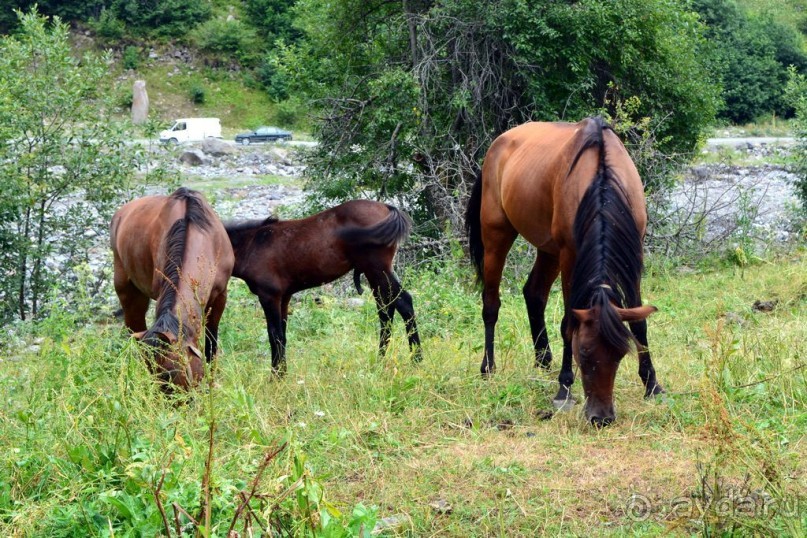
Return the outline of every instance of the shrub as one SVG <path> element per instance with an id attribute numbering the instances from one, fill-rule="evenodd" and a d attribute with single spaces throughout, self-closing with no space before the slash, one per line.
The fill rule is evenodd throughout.
<path id="1" fill-rule="evenodd" d="M 110 8 L 118 18 L 128 25 L 158 36 L 172 38 L 184 36 L 189 29 L 209 19 L 212 12 L 211 3 L 205 0 L 114 0 Z"/>
<path id="2" fill-rule="evenodd" d="M 191 39 L 200 50 L 218 60 L 230 60 L 235 59 L 242 65 L 250 65 L 255 63 L 255 51 L 258 47 L 255 31 L 238 20 L 227 20 L 219 18 L 210 20 L 196 28 L 191 34 Z"/>
<path id="3" fill-rule="evenodd" d="M 194 84 L 190 89 L 190 98 L 193 103 L 199 105 L 204 104 L 206 100 L 206 90 L 202 85 L 198 84 Z"/>
<path id="4" fill-rule="evenodd" d="M 139 47 L 131 46 L 125 47 L 122 57 L 122 62 L 124 69 L 135 70 L 139 67 L 141 56 L 141 51 Z"/>
<path id="5" fill-rule="evenodd" d="M 90 20 L 90 26 L 95 32 L 97 36 L 102 40 L 111 42 L 120 40 L 123 36 L 125 32 L 125 24 L 115 16 L 113 12 L 104 8 L 98 18 Z"/>
<path id="6" fill-rule="evenodd" d="M 794 123 L 796 142 L 793 152 L 794 166 L 797 175 L 796 186 L 796 194 L 802 203 L 802 213 L 807 217 L 807 76 L 797 73 L 795 68 L 791 66 L 788 72 L 789 77 L 785 93 L 786 101 L 795 109 L 795 119 Z"/>
<path id="7" fill-rule="evenodd" d="M 0 189 L 3 193 L 0 208 L 0 319 L 15 315 L 22 319 L 44 313 L 55 276 L 68 274 L 88 256 L 86 232 L 105 226 L 123 191 L 127 190 L 140 155 L 122 143 L 123 129 L 107 119 L 111 106 L 103 97 L 111 94 L 104 85 L 109 80 L 107 59 L 88 55 L 78 62 L 70 47 L 68 26 L 56 20 L 50 22 L 33 12 L 20 16 L 20 32 L 0 42 Z"/>

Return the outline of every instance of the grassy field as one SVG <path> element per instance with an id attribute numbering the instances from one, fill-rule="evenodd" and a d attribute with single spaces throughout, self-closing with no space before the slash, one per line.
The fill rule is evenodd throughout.
<path id="1" fill-rule="evenodd" d="M 526 315 L 520 293 L 523 277 L 508 280 L 498 330 L 498 373 L 487 382 L 478 376 L 482 342 L 481 305 L 469 267 L 457 260 L 400 272 L 414 297 L 426 355 L 419 366 L 410 362 L 401 325 L 396 322 L 392 350 L 384 360 L 377 357 L 377 321 L 372 300 L 356 306 L 349 281 L 298 295 L 289 324 L 288 374 L 283 380 L 272 379 L 262 311 L 242 282 L 234 281 L 221 329 L 222 350 L 207 383 L 182 400 L 161 397 L 120 322 L 107 315 L 79 316 L 59 310 L 24 334 L 26 344 L 11 351 L 0 363 L 0 536 L 148 536 L 196 532 L 183 511 L 196 518 L 206 497 L 210 524 L 200 535 L 226 536 L 232 520 L 241 536 L 265 534 L 260 525 L 272 525 L 276 535 L 368 535 L 376 525 L 381 536 L 712 535 L 804 536 L 807 525 L 806 433 L 807 259 L 804 250 L 738 270 L 718 263 L 685 272 L 651 260 L 644 282 L 644 298 L 661 309 L 650 320 L 649 336 L 659 379 L 669 392 L 664 398 L 645 402 L 634 357 L 625 358 L 616 383 L 617 422 L 599 431 L 586 424 L 579 409 L 550 415 L 558 364 L 549 373 L 533 369 Z M 560 352 L 558 329 L 563 304 L 555 289 L 547 313 L 553 347 Z M 256 493 L 236 518 L 240 491 Z M 776 302 L 771 313 L 752 309 L 756 300 Z M 264 454 L 285 442 L 285 449 L 264 464 Z"/>

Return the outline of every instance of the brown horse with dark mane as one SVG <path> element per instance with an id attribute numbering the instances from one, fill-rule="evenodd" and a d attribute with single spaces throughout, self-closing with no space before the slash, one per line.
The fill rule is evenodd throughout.
<path id="1" fill-rule="evenodd" d="M 399 312 L 405 323 L 409 344 L 414 360 L 420 360 L 421 351 L 412 298 L 402 287 L 393 271 L 392 264 L 398 245 L 410 233 L 411 221 L 407 215 L 393 206 L 366 200 L 353 200 L 303 219 L 282 221 L 271 217 L 264 220 L 224 224 L 236 255 L 233 276 L 244 279 L 252 293 L 257 295 L 265 314 L 274 370 L 282 375 L 286 370 L 285 351 L 289 301 L 294 293 L 330 282 L 353 270 L 356 289 L 361 294 L 360 275 L 366 276 L 375 298 L 381 326 L 379 352 L 383 357 L 390 341 L 391 325 L 395 312 Z"/>
<path id="2" fill-rule="evenodd" d="M 483 285 L 483 318 L 485 329 L 485 349 L 481 370 L 484 376 L 494 371 L 494 332 L 500 306 L 499 288 L 506 256 L 519 233 L 538 249 L 537 259 L 523 289 L 534 345 L 536 366 L 549 367 L 552 357 L 546 331 L 544 313 L 551 286 L 560 272 L 565 309 L 560 330 L 564 346 L 558 393 L 553 401 L 558 408 L 573 401 L 570 390 L 573 381 L 572 356 L 579 364 L 586 401 L 586 417 L 600 427 L 614 421 L 613 388 L 617 367 L 635 340 L 639 357 L 639 375 L 644 384 L 646 398 L 661 392 L 648 348 L 646 318 L 657 309 L 641 305 L 640 282 L 643 265 L 643 240 L 647 219 L 643 186 L 638 173 L 624 146 L 609 126 L 600 117 L 586 119 L 576 124 L 532 122 L 514 128 L 497 137 L 488 151 L 467 208 L 466 221 L 472 260 Z"/>
<path id="3" fill-rule="evenodd" d="M 171 392 L 171 384 L 186 390 L 200 380 L 205 370 L 199 343 L 205 331 L 204 354 L 209 362 L 217 350 L 218 326 L 226 303 L 228 282 L 234 263 L 233 252 L 222 224 L 215 212 L 199 193 L 185 188 L 180 188 L 169 196 L 148 196 L 127 203 L 116 212 L 111 222 L 111 242 L 114 258 L 114 286 L 123 308 L 125 325 L 134 332 L 134 336 L 154 349 L 154 364 L 150 366 L 160 379 L 164 390 Z M 145 318 L 150 299 L 157 300 L 155 323 L 148 329 Z"/>

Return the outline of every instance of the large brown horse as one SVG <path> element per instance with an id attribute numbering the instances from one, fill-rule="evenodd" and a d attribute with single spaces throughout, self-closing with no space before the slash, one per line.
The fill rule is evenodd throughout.
<path id="1" fill-rule="evenodd" d="M 397 309 L 405 323 L 409 344 L 414 360 L 420 360 L 421 350 L 412 299 L 409 293 L 404 290 L 393 271 L 392 264 L 398 245 L 410 232 L 411 222 L 408 216 L 393 206 L 366 200 L 353 200 L 303 219 L 281 221 L 275 218 L 239 223 L 227 223 L 225 227 L 230 238 L 236 258 L 233 276 L 243 279 L 259 299 L 265 314 L 274 370 L 282 375 L 285 371 L 286 331 L 289 301 L 294 293 L 330 282 L 353 270 L 355 287 L 361 293 L 360 274 L 365 274 L 375 298 L 381 326 L 379 354 L 385 354 L 390 338 L 392 320 Z"/>
<path id="2" fill-rule="evenodd" d="M 552 357 L 546 332 L 544 313 L 550 288 L 560 272 L 565 309 L 561 327 L 564 349 L 555 406 L 572 401 L 570 389 L 574 379 L 571 359 L 574 355 L 581 370 L 588 419 L 598 427 L 614 421 L 613 386 L 619 362 L 629 352 L 631 340 L 637 342 L 640 376 L 646 388 L 645 397 L 664 392 L 658 384 L 647 345 L 646 318 L 657 309 L 641 305 L 640 282 L 643 265 L 643 240 L 647 219 L 642 180 L 618 136 L 599 118 L 588 118 L 576 124 L 532 122 L 518 126 L 497 137 L 489 149 L 467 208 L 466 222 L 472 258 L 483 286 L 483 318 L 485 329 L 485 349 L 481 370 L 484 376 L 494 371 L 494 332 L 500 306 L 499 287 L 506 256 L 519 233 L 538 249 L 537 259 L 523 289 L 534 344 L 536 365 L 548 368 Z"/>
<path id="3" fill-rule="evenodd" d="M 125 325 L 134 332 L 134 336 L 154 348 L 154 370 L 162 381 L 162 388 L 170 393 L 172 384 L 185 389 L 199 381 L 205 371 L 198 343 L 206 330 L 204 341 L 205 357 L 209 361 L 217 351 L 218 325 L 226 303 L 227 285 L 234 263 L 232 248 L 221 222 L 211 207 L 198 192 L 181 188 L 169 196 L 148 196 L 127 203 L 116 212 L 111 223 L 111 245 L 114 257 L 114 286 L 123 308 Z M 157 300 L 155 323 L 147 329 L 146 316 L 150 299 Z"/>

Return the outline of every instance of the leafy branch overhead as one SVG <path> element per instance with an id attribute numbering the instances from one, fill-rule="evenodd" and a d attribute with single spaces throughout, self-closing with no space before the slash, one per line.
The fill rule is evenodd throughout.
<path id="1" fill-rule="evenodd" d="M 314 100 L 320 117 L 315 129 L 321 144 L 310 160 L 309 177 L 317 192 L 328 201 L 362 195 L 397 197 L 415 212 L 421 222 L 437 217 L 455 220 L 461 200 L 491 139 L 509 127 L 530 120 L 577 120 L 582 116 L 602 112 L 616 114 L 616 103 L 633 98 L 636 123 L 648 117 L 661 151 L 683 153 L 692 151 L 718 108 L 718 90 L 711 82 L 700 50 L 704 45 L 702 24 L 683 2 L 623 0 L 615 2 L 523 2 L 407 1 L 399 3 L 339 1 L 327 3 L 300 1 L 295 8 L 304 37 L 282 52 L 280 64 L 292 81 L 291 92 L 304 93 Z"/>

